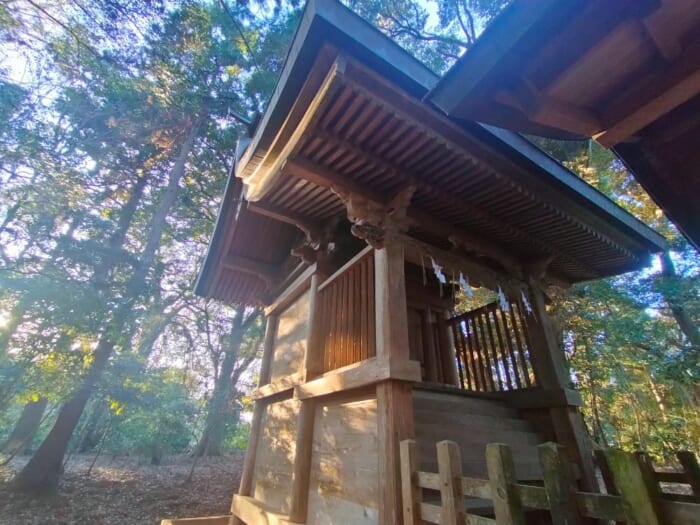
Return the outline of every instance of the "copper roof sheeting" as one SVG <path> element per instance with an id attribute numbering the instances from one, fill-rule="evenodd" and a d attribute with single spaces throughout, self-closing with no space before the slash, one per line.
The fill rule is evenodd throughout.
<path id="1" fill-rule="evenodd" d="M 321 2 L 309 7 L 291 52 L 297 58 L 288 63 L 270 107 L 236 171 L 249 185 L 246 192 L 256 201 L 248 209 L 243 204 L 234 215 L 230 210 L 240 196 L 240 182 L 233 183 L 239 190 L 227 192 L 210 250 L 196 292 L 231 302 L 262 303 L 270 291 L 263 280 L 249 273 L 224 268 L 223 261 L 234 254 L 273 265 L 282 265 L 299 234 L 294 227 L 250 212 L 258 205 L 320 225 L 346 212 L 334 190 L 355 192 L 383 203 L 407 185 L 416 186 L 409 210 L 412 226 L 409 234 L 440 246 L 450 247 L 449 237 L 468 240 L 464 245 L 496 269 L 508 259 L 524 263 L 551 259 L 550 271 L 559 281 L 574 282 L 620 273 L 646 265 L 649 254 L 664 249 L 663 238 L 631 217 L 519 135 L 474 123 L 455 123 L 420 100 L 436 79 L 420 69 L 415 60 L 394 49 L 385 55 L 395 60 L 388 71 L 379 58 L 368 59 L 369 49 L 393 49 L 376 30 L 364 35 L 363 45 L 336 47 L 342 40 L 326 26 L 314 32 L 319 18 L 340 25 L 338 32 L 347 37 L 347 19 L 367 31 L 352 13 L 332 2 Z M 305 78 L 289 85 L 291 71 Z M 384 47 L 367 40 L 368 35 L 381 41 Z M 319 46 L 320 30 L 323 41 L 332 45 Z M 405 72 L 421 73 L 412 77 Z"/>

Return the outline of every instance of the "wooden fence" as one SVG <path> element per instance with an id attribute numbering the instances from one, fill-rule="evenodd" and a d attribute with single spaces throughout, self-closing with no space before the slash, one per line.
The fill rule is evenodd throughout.
<path id="1" fill-rule="evenodd" d="M 318 287 L 318 305 L 320 309 L 319 328 L 323 353 L 323 372 L 343 367 L 375 356 L 374 261 L 372 251 L 368 250 L 350 261 Z"/>
<path id="2" fill-rule="evenodd" d="M 519 389 L 535 386 L 536 382 L 534 371 L 530 359 L 530 342 L 526 319 L 521 305 L 514 301 L 510 303 L 508 313 L 501 310 L 497 302 L 492 303 L 449 319 L 447 323 L 452 331 L 459 374 L 462 388 L 467 390 L 489 392 Z"/>
<path id="3" fill-rule="evenodd" d="M 700 525 L 700 504 L 672 501 L 664 498 L 655 479 L 650 479 L 635 455 L 617 450 L 606 450 L 605 455 L 617 494 L 588 493 L 577 490 L 570 474 L 570 463 L 563 447 L 554 443 L 546 443 L 537 447 L 543 476 L 542 486 L 520 483 L 516 479 L 511 449 L 505 444 L 489 444 L 486 449 L 488 480 L 462 477 L 460 449 L 455 442 L 447 441 L 436 443 L 438 473 L 419 471 L 417 442 L 405 439 L 400 446 L 404 525 L 417 525 L 427 523 L 450 525 L 525 525 L 527 511 L 536 510 L 548 512 L 554 524 L 579 524 L 583 518 L 610 520 L 636 525 Z M 424 493 L 440 493 L 436 503 L 424 498 Z M 483 501 L 490 502 L 490 510 L 484 510 Z M 472 501 L 480 501 L 482 505 L 472 505 Z"/>

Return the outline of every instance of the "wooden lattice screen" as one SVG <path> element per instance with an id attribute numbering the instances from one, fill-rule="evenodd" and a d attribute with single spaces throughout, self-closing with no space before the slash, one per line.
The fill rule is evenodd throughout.
<path id="1" fill-rule="evenodd" d="M 374 258 L 370 251 L 339 270 L 319 287 L 318 296 L 319 306 L 321 311 L 320 318 L 321 347 L 323 348 L 323 372 L 329 371 L 361 361 L 375 356 Z"/>
<path id="2" fill-rule="evenodd" d="M 461 385 L 465 390 L 491 392 L 526 388 L 536 385 L 536 380 L 530 359 L 530 340 L 528 332 L 526 315 L 518 302 L 512 301 L 509 306 L 508 312 L 502 311 L 496 301 L 482 307 L 453 317 L 447 322 L 452 331 Z"/>

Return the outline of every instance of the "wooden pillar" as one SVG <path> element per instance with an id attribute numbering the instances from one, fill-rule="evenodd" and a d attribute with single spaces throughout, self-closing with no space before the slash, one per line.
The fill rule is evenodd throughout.
<path id="1" fill-rule="evenodd" d="M 432 382 L 438 382 L 437 350 L 433 335 L 432 320 L 431 318 L 432 314 L 431 309 L 427 308 L 419 311 L 420 315 L 425 373 L 426 380 Z"/>
<path id="2" fill-rule="evenodd" d="M 383 525 L 403 524 L 399 450 L 401 440 L 414 437 L 412 394 L 412 384 L 399 381 L 387 381 L 377 385 L 378 474 L 379 484 L 379 523 Z M 383 248 L 374 251 L 375 275 L 376 352 L 378 360 L 409 360 L 409 348 L 404 266 L 404 254 L 403 245 L 392 239 L 387 239 Z"/>
<path id="3" fill-rule="evenodd" d="M 570 374 L 563 350 L 559 345 L 551 320 L 546 310 L 544 294 L 538 285 L 531 283 L 529 289 L 534 316 L 527 316 L 528 331 L 532 348 L 530 354 L 538 386 L 547 389 L 559 389 L 570 388 L 571 380 Z M 557 442 L 565 447 L 571 461 L 579 466 L 581 471 L 580 486 L 585 490 L 597 490 L 597 481 L 594 468 L 591 443 L 584 426 L 582 416 L 577 406 L 559 406 L 548 409 L 553 429 Z"/>
<path id="4" fill-rule="evenodd" d="M 297 420 L 296 442 L 291 491 L 291 498 L 289 518 L 291 522 L 304 523 L 307 519 L 309 488 L 316 403 L 313 398 L 302 400 Z M 305 358 L 304 379 L 308 381 L 322 374 L 323 370 L 323 350 L 321 346 L 320 321 L 320 310 L 318 298 L 318 289 L 328 275 L 321 269 L 321 265 L 317 264 L 316 270 L 311 278 L 309 295 L 309 324 Z"/>
<path id="5" fill-rule="evenodd" d="M 444 375 L 444 380 L 445 384 L 460 386 L 459 374 L 457 369 L 454 348 L 454 344 L 446 322 L 447 320 L 447 312 L 442 311 L 436 313 L 439 342 L 439 348 L 440 358 Z"/>
<path id="6" fill-rule="evenodd" d="M 291 493 L 291 499 L 289 517 L 290 521 L 298 523 L 305 523 L 307 518 L 310 475 L 312 456 L 313 436 L 316 402 L 312 399 L 302 400 L 297 420 L 296 451 L 294 460 Z"/>
<path id="7" fill-rule="evenodd" d="M 323 348 L 321 347 L 320 318 L 321 311 L 318 305 L 318 289 L 327 276 L 325 273 L 318 270 L 312 275 L 310 285 L 309 310 L 310 314 L 309 323 L 307 345 L 304 366 L 305 364 L 304 377 L 306 382 L 322 374 L 323 370 Z"/>
<path id="8" fill-rule="evenodd" d="M 260 439 L 262 418 L 266 407 L 265 400 L 257 400 L 255 403 L 247 450 L 242 471 L 238 494 L 244 496 L 253 496 L 253 477 L 258 444 Z M 279 318 L 276 313 L 272 313 L 267 318 L 264 340 L 263 353 L 259 378 L 259 387 L 270 382 L 275 340 Z M 232 516 L 230 525 L 242 525 L 241 521 L 236 517 Z"/>

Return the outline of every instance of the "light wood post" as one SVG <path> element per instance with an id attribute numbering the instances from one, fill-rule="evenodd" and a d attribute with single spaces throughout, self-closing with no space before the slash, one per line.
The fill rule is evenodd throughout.
<path id="1" fill-rule="evenodd" d="M 460 386 L 459 376 L 456 363 L 455 346 L 446 323 L 447 319 L 447 312 L 436 312 L 439 343 L 440 358 L 442 362 L 442 368 L 444 372 L 444 383 Z"/>
<path id="2" fill-rule="evenodd" d="M 326 273 L 318 270 L 311 277 L 309 296 L 309 310 L 310 314 L 307 344 L 304 366 L 305 382 L 317 377 L 323 373 L 323 348 L 321 347 L 322 337 L 320 323 L 321 309 L 319 308 L 318 293 L 319 286 L 324 282 L 327 277 Z"/>
<path id="3" fill-rule="evenodd" d="M 378 468 L 379 488 L 379 523 L 388 525 L 401 524 L 403 520 L 399 449 L 401 440 L 414 438 L 412 387 L 411 383 L 396 381 L 387 381 L 377 385 L 377 418 L 379 463 Z M 384 247 L 374 251 L 375 276 L 376 353 L 379 360 L 409 361 L 409 350 L 407 312 L 404 267 L 404 250 L 400 243 L 392 239 L 386 239 Z"/>
<path id="4" fill-rule="evenodd" d="M 316 403 L 312 398 L 302 401 L 297 419 L 296 450 L 294 461 L 291 491 L 291 499 L 289 517 L 290 521 L 300 523 L 306 522 L 307 516 L 310 475 L 312 457 L 313 435 Z"/>
<path id="5" fill-rule="evenodd" d="M 247 448 L 242 471 L 238 494 L 244 496 L 253 496 L 253 478 L 257 449 L 261 433 L 262 419 L 266 406 L 265 400 L 257 400 L 255 404 Z M 278 326 L 278 315 L 274 313 L 267 316 L 263 348 L 263 353 L 258 385 L 260 387 L 270 382 L 275 340 Z M 242 525 L 242 521 L 233 515 L 230 521 L 231 525 Z"/>
<path id="6" fill-rule="evenodd" d="M 442 521 L 443 525 L 465 525 L 466 521 L 464 498 L 462 491 L 462 485 L 461 481 L 462 475 L 461 454 L 458 446 L 455 442 L 449 441 L 441 441 L 436 444 L 437 451 L 438 471 L 440 480 L 442 516 Z"/>
<path id="7" fill-rule="evenodd" d="M 376 353 L 378 358 L 389 358 L 409 360 L 409 351 L 407 306 L 405 285 L 404 256 L 403 246 L 395 239 L 387 239 L 383 248 L 374 250 L 375 278 Z"/>
<path id="8" fill-rule="evenodd" d="M 269 383 L 271 379 L 271 373 L 274 351 L 274 346 L 279 320 L 279 316 L 276 312 L 267 316 L 266 328 L 263 346 L 263 353 L 259 378 L 259 387 Z"/>
<path id="9" fill-rule="evenodd" d="M 544 294 L 539 286 L 531 282 L 528 288 L 534 315 L 527 316 L 527 324 L 531 346 L 530 353 L 537 383 L 540 388 L 561 389 L 570 387 L 571 379 L 563 350 L 558 343 L 551 320 L 546 310 Z M 589 491 L 597 490 L 597 480 L 594 468 L 592 447 L 584 426 L 582 415 L 577 406 L 559 406 L 548 409 L 557 442 L 564 446 L 571 461 L 577 464 L 581 471 L 580 486 Z"/>
<path id="10" fill-rule="evenodd" d="M 498 525 L 525 525 L 525 517 L 520 499 L 515 489 L 516 475 L 510 448 L 504 444 L 494 443 L 487 445 L 486 452 L 487 467 L 492 493 L 495 514 Z"/>
<path id="11" fill-rule="evenodd" d="M 422 499 L 422 491 L 418 484 L 419 456 L 418 445 L 415 440 L 403 440 L 400 445 L 401 470 L 404 525 L 419 525 L 421 520 L 420 506 Z"/>
<path id="12" fill-rule="evenodd" d="M 316 403 L 314 399 L 306 399 L 301 402 L 300 410 L 297 417 L 296 450 L 294 461 L 291 491 L 291 500 L 289 517 L 291 522 L 304 523 L 307 518 L 308 503 L 312 456 L 314 425 Z M 318 297 L 318 289 L 327 276 L 320 268 L 317 262 L 317 271 L 312 275 L 310 284 L 309 311 L 310 316 L 306 349 L 304 377 L 306 382 L 320 375 L 323 371 L 323 350 L 321 346 L 320 319 L 320 311 Z"/>
<path id="13" fill-rule="evenodd" d="M 660 500 L 661 496 L 658 484 L 648 470 L 641 467 L 638 458 L 633 454 L 619 450 L 609 449 L 605 453 L 616 486 L 623 500 L 623 504 L 629 525 L 662 525 Z"/>
<path id="14" fill-rule="evenodd" d="M 434 341 L 432 325 L 432 314 L 431 309 L 427 308 L 420 311 L 421 329 L 424 354 L 424 358 L 425 374 L 427 381 L 436 382 L 438 381 L 437 349 Z"/>

